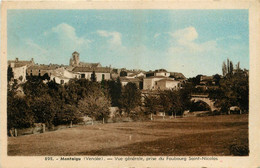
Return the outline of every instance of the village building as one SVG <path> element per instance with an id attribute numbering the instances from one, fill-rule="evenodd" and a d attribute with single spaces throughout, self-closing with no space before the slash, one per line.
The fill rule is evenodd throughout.
<path id="1" fill-rule="evenodd" d="M 176 80 L 172 80 L 172 78 L 168 78 L 170 79 L 163 79 L 156 82 L 155 81 L 155 85 L 154 88 L 158 90 L 167 90 L 172 89 L 176 90 L 180 88 L 181 88 L 181 82 Z"/>
<path id="2" fill-rule="evenodd" d="M 176 89 L 180 89 L 181 87 L 182 81 L 176 80 L 173 79 L 175 78 L 170 78 L 162 76 L 149 76 L 151 77 L 144 78 L 143 81 L 143 89 L 146 90 L 163 90 Z"/>
<path id="3" fill-rule="evenodd" d="M 163 76 L 149 76 L 151 77 L 147 77 L 143 79 L 143 89 L 146 90 L 157 90 L 158 88 L 158 86 L 156 86 L 158 81 L 165 79 L 169 79 L 167 77 Z"/>
<path id="4" fill-rule="evenodd" d="M 14 60 L 8 60 L 8 66 L 12 67 L 10 68 L 17 67 L 21 67 L 26 65 L 27 67 L 31 66 L 35 64 L 34 61 L 34 60 L 32 57 L 30 61 L 24 60 L 20 60 L 17 58 Z"/>
<path id="5" fill-rule="evenodd" d="M 169 77 L 170 76 L 170 72 L 168 72 L 164 69 L 160 69 L 153 71 L 149 71 L 146 73 L 146 77 L 156 76 L 163 77 Z"/>
<path id="6" fill-rule="evenodd" d="M 79 78 L 91 80 L 91 78 L 95 73 L 96 81 L 98 81 L 99 82 L 103 80 L 110 80 L 111 78 L 111 68 L 107 67 L 98 67 L 94 68 L 86 67 L 75 67 L 72 71 L 75 75 L 75 73 L 79 74 Z"/>
<path id="7" fill-rule="evenodd" d="M 27 71 L 27 75 L 30 76 L 42 76 L 46 75 L 46 76 L 48 75 L 50 77 L 54 70 L 59 68 L 62 66 L 54 65 L 44 65 L 42 64 L 40 65 L 37 64 L 29 67 L 28 67 L 26 71 Z"/>
<path id="8" fill-rule="evenodd" d="M 29 61 L 24 60 L 20 60 L 17 58 L 14 60 L 9 60 L 8 63 L 8 67 L 12 69 L 13 75 L 13 79 L 15 79 L 19 82 L 25 82 L 26 80 L 26 71 L 27 67 L 33 66 L 34 65 L 34 61 L 33 58 Z"/>
<path id="9" fill-rule="evenodd" d="M 66 77 L 56 72 L 53 72 L 50 77 L 50 81 L 51 80 L 58 84 L 63 84 L 68 83 L 71 78 Z"/>
<path id="10" fill-rule="evenodd" d="M 145 73 L 143 72 L 136 72 L 134 73 L 133 73 L 127 76 L 124 77 L 128 78 L 141 78 L 145 77 Z"/>
<path id="11" fill-rule="evenodd" d="M 146 78 L 143 79 L 143 89 L 146 90 L 163 90 L 174 89 L 180 89 L 183 82 L 186 78 L 185 77 L 182 73 L 172 72 L 168 72 L 164 69 L 160 69 L 158 70 L 152 71 L 148 71 L 146 74 Z M 177 79 L 179 80 L 176 80 Z"/>
<path id="12" fill-rule="evenodd" d="M 52 80 L 59 84 L 63 84 L 68 83 L 70 79 L 76 78 L 78 79 L 80 78 L 80 74 L 78 73 L 74 73 L 70 71 L 68 71 L 65 67 L 62 67 L 58 68 L 52 71 L 52 73 L 50 75 L 50 80 Z"/>
<path id="13" fill-rule="evenodd" d="M 13 73 L 13 78 L 17 80 L 19 82 L 25 82 L 26 80 L 26 71 L 27 65 L 19 66 L 15 65 L 12 69 Z"/>
<path id="14" fill-rule="evenodd" d="M 143 83 L 142 79 L 138 78 L 134 78 L 120 77 L 120 79 L 122 86 L 126 86 L 127 84 L 131 82 L 132 83 L 136 84 L 137 88 L 142 89 L 143 89 Z"/>

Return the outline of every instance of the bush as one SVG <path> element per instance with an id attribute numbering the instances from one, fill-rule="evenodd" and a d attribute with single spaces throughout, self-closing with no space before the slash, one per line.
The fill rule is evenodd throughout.
<path id="1" fill-rule="evenodd" d="M 231 155 L 236 156 L 248 156 L 249 154 L 249 150 L 248 145 L 237 144 L 234 144 L 230 145 L 230 151 Z"/>
<path id="2" fill-rule="evenodd" d="M 140 107 L 135 107 L 137 108 L 133 108 L 135 109 L 133 110 L 129 113 L 129 117 L 134 121 L 141 121 L 148 120 L 148 116 L 146 115 L 145 114 L 142 108 Z"/>

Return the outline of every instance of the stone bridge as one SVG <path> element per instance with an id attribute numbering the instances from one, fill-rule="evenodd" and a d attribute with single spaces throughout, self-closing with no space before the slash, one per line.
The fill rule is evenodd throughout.
<path id="1" fill-rule="evenodd" d="M 216 111 L 214 110 L 219 111 L 219 108 L 218 108 L 214 105 L 215 101 L 214 101 L 210 99 L 209 99 L 208 95 L 191 95 L 191 101 L 197 102 L 200 101 L 204 102 L 209 105 L 209 106 L 211 110 L 212 111 Z"/>

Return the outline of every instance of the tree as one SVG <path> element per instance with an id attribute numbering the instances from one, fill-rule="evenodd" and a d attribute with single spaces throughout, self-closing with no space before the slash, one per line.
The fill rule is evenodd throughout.
<path id="1" fill-rule="evenodd" d="M 120 74 L 121 77 L 127 76 L 127 72 L 125 71 L 121 71 Z"/>
<path id="2" fill-rule="evenodd" d="M 54 119 L 54 123 L 55 125 L 66 124 L 75 123 L 75 124 L 81 121 L 81 118 L 80 118 L 82 115 L 76 107 L 72 105 L 66 104 L 64 104 L 62 108 L 57 111 Z"/>
<path id="3" fill-rule="evenodd" d="M 182 114 L 183 110 L 184 112 L 183 107 L 183 105 L 181 99 L 180 92 L 175 90 L 166 90 L 165 93 L 168 98 L 169 99 L 171 104 L 170 105 L 170 111 L 175 113 L 176 114 Z"/>
<path id="4" fill-rule="evenodd" d="M 239 61 L 236 65 L 236 70 L 241 70 L 240 67 L 240 63 Z"/>
<path id="5" fill-rule="evenodd" d="M 248 111 L 248 98 L 249 92 L 248 75 L 246 71 L 240 70 L 232 74 L 226 76 L 220 80 L 219 88 L 214 90 L 210 90 L 209 94 L 210 98 L 215 100 L 216 101 L 215 106 L 220 107 L 222 112 L 227 112 L 229 107 L 234 106 L 238 106 L 244 111 Z"/>
<path id="6" fill-rule="evenodd" d="M 13 71 L 10 65 L 9 64 L 7 72 L 7 76 L 8 82 L 14 77 Z"/>
<path id="7" fill-rule="evenodd" d="M 233 74 L 234 66 L 233 68 L 233 63 L 234 62 L 230 61 L 230 69 L 229 74 Z"/>
<path id="8" fill-rule="evenodd" d="M 230 74 L 230 62 L 228 58 L 227 61 L 227 74 Z"/>
<path id="9" fill-rule="evenodd" d="M 140 105 L 141 105 L 141 93 L 137 87 L 135 83 L 133 83 L 129 82 L 123 89 L 122 97 L 120 101 L 120 103 L 121 107 L 125 109 L 127 113 L 128 113 L 136 107 Z"/>
<path id="10" fill-rule="evenodd" d="M 29 104 L 27 100 L 26 102 L 26 99 L 14 96 L 14 93 L 10 92 L 8 92 L 7 105 L 7 125 L 9 130 L 12 128 L 27 128 L 33 126 L 33 124 L 35 121 L 34 115 L 29 107 Z"/>
<path id="11" fill-rule="evenodd" d="M 233 62 L 231 61 L 227 58 L 227 64 L 224 62 L 223 61 L 222 68 L 223 76 L 229 75 L 229 76 L 233 74 L 234 70 Z M 237 64 L 238 66 L 236 67 L 239 67 L 239 63 Z"/>
<path id="12" fill-rule="evenodd" d="M 102 92 L 98 94 L 91 94 L 86 97 L 85 98 L 80 100 L 78 104 L 78 108 L 80 112 L 84 115 L 89 116 L 98 120 L 105 118 L 106 120 L 110 112 L 109 110 L 110 104 L 110 100 L 105 97 L 105 96 Z"/>
<path id="13" fill-rule="evenodd" d="M 122 86 L 120 80 L 119 76 L 115 82 L 114 80 L 108 81 L 108 86 L 109 94 L 111 98 L 111 105 L 114 106 L 118 106 L 119 108 L 120 104 L 119 101 L 120 101 L 122 94 Z"/>
<path id="14" fill-rule="evenodd" d="M 226 76 L 227 72 L 227 66 L 225 62 L 223 62 L 222 67 L 222 72 L 223 76 Z"/>
<path id="15" fill-rule="evenodd" d="M 21 82 L 23 80 L 23 76 L 21 76 L 18 78 Z"/>
<path id="16" fill-rule="evenodd" d="M 215 85 L 219 85 L 219 84 L 221 77 L 219 74 L 215 74 L 213 77 L 213 79 L 215 83 Z"/>
<path id="17" fill-rule="evenodd" d="M 91 75 L 91 80 L 92 82 L 96 82 L 97 81 L 95 71 L 93 71 Z"/>
<path id="18" fill-rule="evenodd" d="M 48 87 L 47 85 L 43 83 L 41 79 L 37 77 L 32 77 L 27 80 L 27 82 L 22 85 L 23 87 L 24 93 L 28 96 L 33 98 L 34 97 L 39 97 L 43 95 L 47 92 L 48 92 Z"/>
<path id="19" fill-rule="evenodd" d="M 188 81 L 192 83 L 193 86 L 199 85 L 200 84 L 200 80 L 202 75 L 200 75 L 202 74 L 198 75 L 195 77 L 191 78 L 190 77 Z"/>
<path id="20" fill-rule="evenodd" d="M 160 104 L 162 105 L 166 113 L 167 111 L 169 115 L 174 113 L 178 115 L 182 115 L 184 111 L 189 109 L 191 105 L 190 96 L 190 90 L 186 90 L 185 87 L 183 89 L 177 90 L 166 90 L 162 92 L 160 96 L 161 100 Z"/>
<path id="21" fill-rule="evenodd" d="M 55 107 L 55 103 L 52 99 L 48 94 L 44 94 L 39 97 L 36 97 L 30 100 L 30 108 L 34 114 L 36 122 L 40 123 L 44 123 L 48 126 L 52 126 L 54 118 L 55 114 L 56 116 L 56 112 L 58 109 L 56 105 Z"/>
<path id="22" fill-rule="evenodd" d="M 160 111 L 160 106 L 161 100 L 160 102 L 160 97 L 150 95 L 146 95 L 144 99 L 144 104 L 146 108 L 146 114 L 156 114 L 157 111 Z M 159 95 L 162 96 L 162 95 L 163 94 Z M 167 103 L 166 100 L 165 102 Z M 163 107 L 165 107 L 164 105 Z"/>
<path id="23" fill-rule="evenodd" d="M 46 73 L 40 78 L 43 80 L 48 80 L 49 82 L 50 78 L 50 77 L 48 73 Z"/>

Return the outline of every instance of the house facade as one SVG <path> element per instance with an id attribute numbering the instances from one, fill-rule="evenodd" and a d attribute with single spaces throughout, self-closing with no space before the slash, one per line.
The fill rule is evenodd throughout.
<path id="1" fill-rule="evenodd" d="M 166 77 L 162 76 L 149 76 L 151 77 L 144 78 L 143 81 L 143 89 L 146 90 L 155 90 L 157 89 L 156 85 L 157 83 L 155 82 L 162 80 L 162 79 L 166 79 Z"/>
<path id="2" fill-rule="evenodd" d="M 53 72 L 55 70 L 61 67 L 57 65 L 36 65 L 38 64 L 28 67 L 26 71 L 27 71 L 27 75 L 30 76 L 41 76 L 46 75 L 51 76 L 51 75 Z"/>
<path id="3" fill-rule="evenodd" d="M 95 74 L 96 78 L 96 81 L 101 82 L 99 81 L 106 80 L 111 80 L 111 72 L 110 68 L 106 67 L 98 67 L 94 68 L 86 67 L 76 67 L 71 71 L 75 74 L 78 74 L 80 79 L 81 78 L 91 80 L 92 75 Z"/>
<path id="4" fill-rule="evenodd" d="M 30 61 L 24 60 L 20 60 L 17 58 L 14 60 L 9 60 L 8 62 L 8 66 L 12 67 L 10 68 L 17 67 L 21 67 L 26 65 L 27 67 L 31 66 L 35 64 L 34 61 L 33 57 Z"/>
<path id="5" fill-rule="evenodd" d="M 155 89 L 160 90 L 167 90 L 172 89 L 176 90 L 180 88 L 181 86 L 181 82 L 179 81 L 174 80 L 170 79 L 163 79 L 161 80 L 160 80 L 156 82 L 155 83 Z"/>
<path id="6" fill-rule="evenodd" d="M 137 87 L 137 88 L 142 89 L 143 88 L 143 84 L 142 80 L 138 78 L 134 78 L 120 77 L 120 79 L 122 86 L 126 86 L 127 84 L 131 82 L 131 83 L 135 83 Z"/>
<path id="7" fill-rule="evenodd" d="M 13 79 L 15 79 L 19 82 L 25 82 L 26 80 L 26 72 L 27 68 L 34 65 L 34 61 L 33 57 L 30 61 L 24 60 L 20 60 L 17 58 L 14 60 L 9 60 L 8 63 L 8 68 L 9 66 L 12 70 L 13 74 Z"/>
<path id="8" fill-rule="evenodd" d="M 183 74 L 175 72 L 168 72 L 164 69 L 160 69 L 158 70 L 152 71 L 148 71 L 146 74 L 146 78 L 143 79 L 143 89 L 146 90 L 161 90 L 176 89 L 180 89 L 182 83 L 185 78 Z M 175 78 L 176 76 L 178 79 L 177 81 Z"/>
<path id="9" fill-rule="evenodd" d="M 25 66 L 17 66 L 19 67 L 15 66 L 12 68 L 13 74 L 14 76 L 12 77 L 20 82 L 25 82 L 26 80 L 26 71 L 27 65 L 23 65 Z"/>

